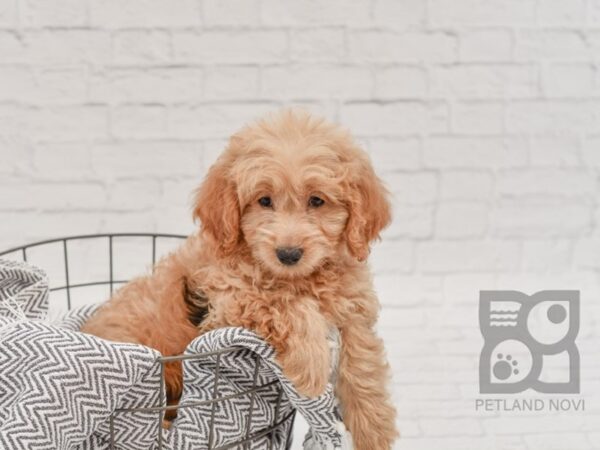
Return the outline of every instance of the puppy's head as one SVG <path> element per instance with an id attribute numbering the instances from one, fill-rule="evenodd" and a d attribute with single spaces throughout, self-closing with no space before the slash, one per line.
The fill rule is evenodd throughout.
<path id="1" fill-rule="evenodd" d="M 369 252 L 369 244 L 390 221 L 390 211 L 386 191 L 375 174 L 365 153 L 359 149 L 346 132 L 335 126 L 301 112 L 287 111 L 243 129 L 232 137 L 228 147 L 208 173 L 195 198 L 194 214 L 201 222 L 204 235 L 213 241 L 223 256 L 232 255 L 246 246 L 255 261 L 274 275 L 284 277 L 306 276 L 318 269 L 324 262 L 339 260 L 349 254 L 360 260 L 365 260 Z"/>

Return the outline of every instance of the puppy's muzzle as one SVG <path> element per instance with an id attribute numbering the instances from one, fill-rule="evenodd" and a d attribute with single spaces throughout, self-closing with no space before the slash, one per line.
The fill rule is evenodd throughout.
<path id="1" fill-rule="evenodd" d="M 303 254 L 303 249 L 295 247 L 282 247 L 276 249 L 276 253 L 277 257 L 282 264 L 287 265 L 293 265 L 297 263 L 301 258 Z"/>

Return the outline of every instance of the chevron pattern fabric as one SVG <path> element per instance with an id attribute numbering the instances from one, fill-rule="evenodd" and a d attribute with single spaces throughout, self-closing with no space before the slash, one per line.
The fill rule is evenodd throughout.
<path id="1" fill-rule="evenodd" d="M 0 305 L 0 316 L 16 318 L 13 309 L 15 307 L 24 313 L 27 318 L 34 319 L 41 319 L 47 314 L 48 304 L 48 279 L 45 273 L 40 269 L 36 267 L 17 262 L 9 261 L 2 261 L 0 273 L 0 299 L 4 300 Z"/>
<path id="2" fill-rule="evenodd" d="M 240 431 L 247 432 L 249 425 L 249 409 L 253 410 L 249 436 L 279 421 L 295 410 L 302 414 L 310 426 L 310 431 L 304 442 L 305 449 L 317 450 L 352 449 L 351 438 L 340 419 L 337 409 L 337 401 L 333 392 L 334 374 L 325 393 L 314 399 L 306 398 L 297 393 L 290 381 L 285 378 L 275 360 L 274 350 L 253 332 L 240 328 L 223 328 L 199 337 L 188 346 L 186 354 L 198 354 L 213 352 L 232 347 L 237 348 L 237 352 L 221 354 L 219 364 L 219 393 L 225 397 L 250 389 L 256 373 L 257 385 L 269 386 L 257 392 L 253 399 L 250 395 L 234 397 L 217 405 L 213 427 L 213 446 L 221 447 L 240 439 Z M 205 437 L 210 429 L 211 406 L 181 410 L 170 436 L 173 449 L 190 448 L 188 442 L 204 442 L 193 448 L 205 449 L 209 448 Z M 212 356 L 206 359 L 188 361 L 184 364 L 185 380 L 182 404 L 204 400 L 212 398 L 218 356 Z M 333 331 L 330 336 L 334 365 L 337 365 L 337 350 L 339 346 L 339 334 Z M 270 436 L 266 436 L 262 439 L 254 439 L 248 449 L 267 449 Z M 283 428 L 274 438 L 276 448 L 284 448 L 288 429 Z M 276 409 L 278 394 L 283 387 L 281 405 Z"/>
<path id="3" fill-rule="evenodd" d="M 125 450 L 152 450 L 157 448 L 158 433 L 163 432 L 162 446 L 166 450 L 209 449 L 209 439 L 214 449 L 249 437 L 248 449 L 285 449 L 295 410 L 305 417 L 311 428 L 304 447 L 311 450 L 351 450 L 351 440 L 339 418 L 332 382 L 320 398 L 304 399 L 284 377 L 274 359 L 274 350 L 252 332 L 239 328 L 225 328 L 200 336 L 189 345 L 186 354 L 193 355 L 233 348 L 225 353 L 184 361 L 184 390 L 177 418 L 169 430 L 161 430 L 158 412 L 142 409 L 164 404 L 164 398 L 159 398 L 160 368 L 158 352 L 140 345 L 109 342 L 77 331 L 98 306 L 94 305 L 72 310 L 53 325 L 40 320 L 47 310 L 48 280 L 43 271 L 24 264 L 0 260 L 0 449 L 77 449 L 96 450 L 109 448 L 111 431 L 114 435 L 115 448 Z M 218 403 L 197 403 L 213 399 L 218 372 Z M 337 334 L 333 333 L 331 340 L 334 357 L 339 344 Z M 18 304 L 23 314 L 14 314 L 15 307 L 6 307 L 7 301 Z M 270 426 L 281 421 L 281 426 L 271 433 L 264 433 Z M 263 388 L 246 393 L 255 383 Z"/>

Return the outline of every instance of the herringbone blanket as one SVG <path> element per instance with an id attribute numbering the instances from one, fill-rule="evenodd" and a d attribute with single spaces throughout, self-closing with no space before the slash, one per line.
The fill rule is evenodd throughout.
<path id="1" fill-rule="evenodd" d="M 151 407 L 161 404 L 159 397 L 160 376 L 157 352 L 144 346 L 111 342 L 78 332 L 80 326 L 98 306 L 90 306 L 71 311 L 53 325 L 43 320 L 48 307 L 48 281 L 44 271 L 25 264 L 0 260 L 0 449 L 109 449 L 111 428 L 115 437 L 114 448 L 126 450 L 151 450 L 156 448 L 160 421 L 157 411 L 118 412 L 125 409 Z M 235 352 L 222 354 L 218 363 L 216 356 L 184 363 L 184 390 L 180 405 L 190 405 L 213 398 L 215 372 L 219 372 L 218 395 L 230 399 L 216 404 L 213 412 L 211 404 L 181 408 L 170 430 L 163 430 L 163 448 L 170 450 L 207 449 L 210 437 L 214 449 L 247 437 L 258 436 L 249 443 L 248 449 L 270 449 L 271 434 L 261 435 L 261 431 L 293 414 L 296 409 L 311 426 L 304 443 L 305 449 L 352 449 L 351 440 L 339 418 L 332 382 L 323 395 L 315 399 L 302 398 L 284 377 L 274 359 L 274 350 L 252 332 L 239 328 L 226 328 L 203 335 L 189 344 L 186 354 L 195 354 L 235 347 Z M 274 449 L 286 448 L 287 429 L 282 426 L 273 437 Z M 259 385 L 272 383 L 268 387 L 241 397 L 232 396 L 251 387 L 255 376 Z M 335 362 L 339 345 L 337 334 L 333 333 L 331 341 Z M 210 431 L 211 416 L 215 424 Z"/>

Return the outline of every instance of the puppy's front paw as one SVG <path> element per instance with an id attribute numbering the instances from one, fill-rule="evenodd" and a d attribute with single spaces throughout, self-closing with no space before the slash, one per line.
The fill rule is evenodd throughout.
<path id="1" fill-rule="evenodd" d="M 330 355 L 326 344 L 321 346 L 317 345 L 309 346 L 305 345 L 298 348 L 290 349 L 279 358 L 285 376 L 291 381 L 298 392 L 306 397 L 313 398 L 323 394 L 326 388 L 330 372 Z"/>

